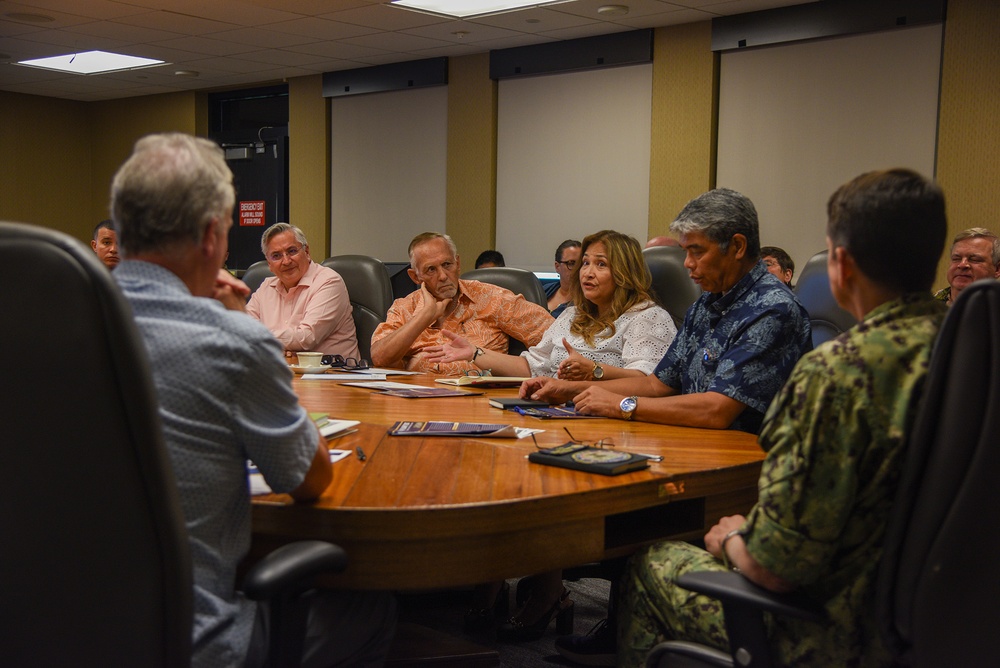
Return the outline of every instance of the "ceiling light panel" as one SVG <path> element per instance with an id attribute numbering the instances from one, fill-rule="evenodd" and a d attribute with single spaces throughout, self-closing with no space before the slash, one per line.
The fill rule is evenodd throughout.
<path id="1" fill-rule="evenodd" d="M 105 72 L 127 70 L 163 64 L 165 61 L 100 51 L 83 52 L 21 61 L 17 64 L 28 66 L 79 74 L 95 74 Z"/>
<path id="2" fill-rule="evenodd" d="M 393 0 L 390 4 L 400 7 L 455 18 L 467 18 L 553 4 L 559 4 L 569 0 L 555 0 L 548 2 L 540 2 L 536 0 Z"/>

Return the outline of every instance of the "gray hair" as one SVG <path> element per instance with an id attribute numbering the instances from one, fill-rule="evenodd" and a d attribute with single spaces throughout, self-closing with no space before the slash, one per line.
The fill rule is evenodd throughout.
<path id="1" fill-rule="evenodd" d="M 418 246 L 436 239 L 443 239 L 447 244 L 454 258 L 458 256 L 457 247 L 455 243 L 449 235 L 436 232 L 425 232 L 416 236 L 410 243 L 408 247 L 408 255 L 411 267 L 415 270 L 414 261 L 414 249 Z"/>
<path id="2" fill-rule="evenodd" d="M 741 234 L 747 238 L 747 256 L 752 259 L 760 257 L 759 227 L 756 209 L 750 199 L 738 192 L 725 188 L 719 188 L 707 192 L 692 200 L 684 207 L 670 226 L 670 231 L 679 236 L 694 232 L 700 232 L 710 240 L 718 244 L 721 251 L 726 252 L 734 235 Z"/>
<path id="3" fill-rule="evenodd" d="M 295 238 L 298 243 L 303 246 L 309 246 L 304 232 L 300 228 L 281 222 L 273 225 L 266 229 L 262 235 L 261 246 L 262 253 L 267 257 L 267 246 L 272 238 L 277 235 L 289 231 L 293 232 Z"/>
<path id="4" fill-rule="evenodd" d="M 957 242 L 968 239 L 977 238 L 984 238 L 992 241 L 992 262 L 995 267 L 1000 266 L 1000 239 L 996 234 L 985 228 L 979 227 L 973 227 L 959 232 L 954 238 L 952 244 L 952 249 Z"/>
<path id="5" fill-rule="evenodd" d="M 119 169 L 112 182 L 110 207 L 120 244 L 126 257 L 147 252 L 162 252 L 184 243 L 197 243 L 211 219 L 231 217 L 235 199 L 232 173 L 226 163 L 222 149 L 215 142 L 181 133 L 165 133 L 145 136 L 137 141 L 132 154 Z"/>

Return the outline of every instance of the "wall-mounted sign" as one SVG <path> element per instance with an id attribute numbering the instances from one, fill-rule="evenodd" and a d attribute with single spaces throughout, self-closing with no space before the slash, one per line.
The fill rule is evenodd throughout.
<path id="1" fill-rule="evenodd" d="M 239 224 L 241 227 L 250 226 L 265 226 L 265 201 L 239 201 Z"/>

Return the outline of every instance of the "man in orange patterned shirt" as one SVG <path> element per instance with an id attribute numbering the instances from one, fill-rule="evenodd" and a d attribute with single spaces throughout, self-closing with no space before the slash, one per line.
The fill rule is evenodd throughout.
<path id="1" fill-rule="evenodd" d="M 435 364 L 427 360 L 424 351 L 428 346 L 440 345 L 447 342 L 441 333 L 443 329 L 460 334 L 478 348 L 507 353 L 509 338 L 517 339 L 529 347 L 537 344 L 554 320 L 547 310 L 501 287 L 476 281 L 460 280 L 460 262 L 455 244 L 449 236 L 428 231 L 413 238 L 408 250 L 411 267 L 407 273 L 420 289 L 395 301 L 388 312 L 386 321 L 377 328 L 372 338 L 371 355 L 375 367 L 402 367 L 408 370 L 455 375 L 478 368 L 468 361 Z"/>

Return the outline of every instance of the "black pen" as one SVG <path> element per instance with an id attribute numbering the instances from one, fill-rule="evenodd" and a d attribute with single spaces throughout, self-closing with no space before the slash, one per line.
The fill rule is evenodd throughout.
<path id="1" fill-rule="evenodd" d="M 360 446 L 356 447 L 356 454 L 359 460 L 360 461 L 364 461 L 366 460 L 366 456 L 364 452 Z"/>

